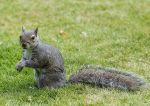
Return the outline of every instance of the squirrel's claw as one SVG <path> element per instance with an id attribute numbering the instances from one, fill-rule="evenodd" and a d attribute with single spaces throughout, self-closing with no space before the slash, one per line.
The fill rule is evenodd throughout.
<path id="1" fill-rule="evenodd" d="M 18 72 L 22 71 L 23 68 L 24 67 L 19 64 L 16 65 L 16 69 Z"/>
<path id="2" fill-rule="evenodd" d="M 16 69 L 19 73 L 23 68 L 24 67 L 21 67 L 18 65 L 16 65 Z"/>

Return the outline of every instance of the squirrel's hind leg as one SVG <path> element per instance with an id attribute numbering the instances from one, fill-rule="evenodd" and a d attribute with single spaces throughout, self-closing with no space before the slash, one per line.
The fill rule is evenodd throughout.
<path id="1" fill-rule="evenodd" d="M 66 82 L 65 75 L 65 73 L 61 72 L 53 72 L 51 73 L 47 72 L 47 70 L 42 69 L 42 72 L 39 77 L 38 82 L 38 87 L 41 88 L 45 87 L 52 88 L 56 88 L 64 86 Z"/>

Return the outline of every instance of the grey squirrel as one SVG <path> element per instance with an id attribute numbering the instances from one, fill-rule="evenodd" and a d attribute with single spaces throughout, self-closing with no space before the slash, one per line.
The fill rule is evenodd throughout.
<path id="1" fill-rule="evenodd" d="M 45 44 L 40 41 L 38 34 L 38 27 L 34 30 L 27 30 L 23 27 L 22 26 L 22 31 L 20 37 L 20 44 L 22 48 L 22 57 L 18 64 L 17 63 L 16 68 L 19 72 L 24 68 L 22 67 L 27 67 L 34 68 L 35 72 L 35 76 L 38 88 L 48 87 L 51 88 L 55 88 L 65 86 L 66 82 L 73 83 L 85 83 L 103 87 L 109 87 L 121 89 L 126 90 L 137 90 L 143 87 L 145 87 L 149 86 L 149 83 L 147 83 L 141 78 L 133 74 L 131 74 L 112 69 L 103 68 L 97 67 L 93 67 L 89 66 L 81 68 L 78 72 L 72 75 L 71 76 L 67 82 L 65 72 L 64 65 L 64 61 L 62 56 L 59 50 L 56 48 L 50 45 Z"/>

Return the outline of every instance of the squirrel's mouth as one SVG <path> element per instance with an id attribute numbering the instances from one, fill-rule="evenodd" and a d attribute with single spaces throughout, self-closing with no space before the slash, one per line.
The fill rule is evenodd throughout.
<path id="1" fill-rule="evenodd" d="M 27 47 L 27 45 L 26 44 L 22 44 L 22 46 L 25 50 Z"/>

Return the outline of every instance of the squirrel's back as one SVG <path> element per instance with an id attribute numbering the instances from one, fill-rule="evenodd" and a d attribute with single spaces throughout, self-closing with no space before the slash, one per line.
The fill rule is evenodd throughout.
<path id="1" fill-rule="evenodd" d="M 148 83 L 147 83 L 141 78 L 136 75 L 132 74 L 119 71 L 112 69 L 102 68 L 98 67 L 92 68 L 94 67 L 84 67 L 86 68 L 81 68 L 77 73 L 72 75 L 69 79 L 69 82 L 74 83 L 83 83 L 92 84 L 98 86 L 105 87 L 109 87 L 121 89 L 128 90 L 137 90 L 148 85 Z"/>

